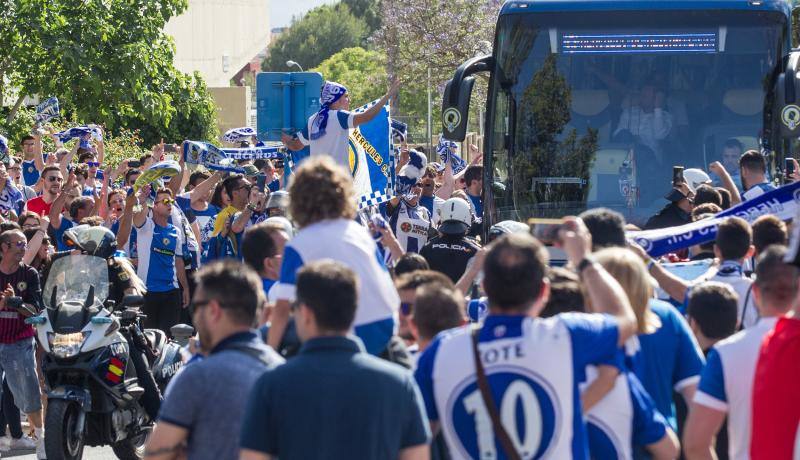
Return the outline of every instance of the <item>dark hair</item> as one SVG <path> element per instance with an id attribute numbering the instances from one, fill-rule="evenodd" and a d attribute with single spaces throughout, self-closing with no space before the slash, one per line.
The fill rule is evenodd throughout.
<path id="1" fill-rule="evenodd" d="M 46 166 L 42 171 L 40 176 L 43 181 L 47 177 L 47 173 L 52 172 L 50 171 L 55 171 L 60 173 L 60 167 L 55 165 Z"/>
<path id="2" fill-rule="evenodd" d="M 748 150 L 740 157 L 739 164 L 740 167 L 749 171 L 762 173 L 766 173 L 766 164 L 764 155 L 756 150 Z"/>
<path id="3" fill-rule="evenodd" d="M 91 197 L 83 196 L 78 196 L 70 203 L 69 210 L 69 214 L 72 219 L 76 219 L 78 212 L 82 209 L 88 204 L 93 204 L 93 201 Z"/>
<path id="4" fill-rule="evenodd" d="M 195 182 L 202 182 L 209 178 L 210 176 L 209 174 L 203 171 L 194 171 L 189 177 L 188 184 L 190 184 L 194 186 L 199 185 Z"/>
<path id="5" fill-rule="evenodd" d="M 172 199 L 173 195 L 173 194 L 172 190 L 168 188 L 163 187 L 156 190 L 155 194 L 156 200 L 158 196 L 158 195 L 165 194 L 169 195 Z"/>
<path id="6" fill-rule="evenodd" d="M 31 135 L 25 135 L 21 138 L 20 142 L 20 146 L 22 146 L 24 143 L 25 142 L 29 140 L 34 140 L 35 142 L 35 137 L 34 137 Z"/>
<path id="7" fill-rule="evenodd" d="M 0 246 L 4 243 L 9 243 L 12 237 L 16 235 L 21 237 L 27 241 L 27 239 L 24 234 L 20 229 L 16 228 L 17 229 L 3 230 L 0 234 Z"/>
<path id="8" fill-rule="evenodd" d="M 21 226 L 18 224 L 12 221 L 6 221 L 1 223 L 0 224 L 0 234 L 4 233 L 5 232 L 14 230 L 18 231 L 22 231 Z"/>
<path id="9" fill-rule="evenodd" d="M 147 159 L 154 159 L 154 157 L 152 154 L 148 153 L 147 154 L 143 154 L 139 159 L 141 165 L 143 166 Z"/>
<path id="10" fill-rule="evenodd" d="M 34 218 L 41 223 L 42 219 L 41 216 L 31 211 L 23 211 L 18 217 L 17 222 L 21 228 L 24 225 L 25 221 L 29 219 L 30 218 Z"/>
<path id="11" fill-rule="evenodd" d="M 211 198 L 210 203 L 211 204 L 221 209 L 224 207 L 224 203 L 222 195 L 224 188 L 222 183 L 217 183 Z"/>
<path id="12" fill-rule="evenodd" d="M 253 270 L 237 261 L 231 260 L 222 260 L 203 265 L 194 277 L 197 284 L 197 290 L 202 290 L 205 298 L 202 300 L 215 300 L 229 316 L 231 320 L 241 325 L 254 326 L 258 311 L 266 301 L 261 279 Z"/>
<path id="13" fill-rule="evenodd" d="M 704 203 L 700 205 L 693 208 L 691 215 L 693 221 L 699 220 L 698 216 L 707 215 L 714 215 L 720 212 L 722 212 L 722 208 L 718 205 L 713 203 Z"/>
<path id="14" fill-rule="evenodd" d="M 696 322 L 704 336 L 710 339 L 723 339 L 733 334 L 736 330 L 738 318 L 738 296 L 730 285 L 717 282 L 707 281 L 692 288 L 689 294 L 687 310 L 687 316 Z"/>
<path id="15" fill-rule="evenodd" d="M 232 194 L 237 187 L 240 181 L 245 180 L 244 176 L 240 174 L 234 174 L 224 179 L 222 183 L 225 192 L 229 198 L 233 198 Z"/>
<path id="16" fill-rule="evenodd" d="M 723 149 L 737 149 L 740 153 L 744 151 L 744 147 L 743 145 L 738 139 L 734 138 L 730 138 L 725 141 L 723 145 Z"/>
<path id="17" fill-rule="evenodd" d="M 595 251 L 607 247 L 626 247 L 625 228 L 625 220 L 621 213 L 606 208 L 596 208 L 585 211 L 579 215 L 590 232 L 592 239 L 592 250 Z"/>
<path id="18" fill-rule="evenodd" d="M 693 209 L 692 214 L 692 220 L 693 222 L 709 218 L 713 218 L 716 213 L 701 212 L 705 210 L 700 208 L 706 207 L 712 207 L 718 209 L 719 207 L 710 203 L 706 203 L 698 208 Z M 712 252 L 715 244 L 714 240 L 699 244 L 700 249 L 705 252 Z M 699 208 L 700 211 L 700 212 L 697 212 Z"/>
<path id="19" fill-rule="evenodd" d="M 466 168 L 464 174 L 464 178 L 466 186 L 469 187 L 473 181 L 482 179 L 483 173 L 483 165 L 471 165 Z"/>
<path id="20" fill-rule="evenodd" d="M 730 192 L 726 189 L 722 187 L 717 187 L 716 189 L 719 194 L 721 198 L 721 202 L 720 207 L 724 210 L 731 208 L 731 196 Z"/>
<path id="21" fill-rule="evenodd" d="M 413 314 L 413 321 L 419 332 L 420 338 L 431 339 L 444 330 L 455 328 L 463 324 L 465 318 L 464 297 L 455 290 L 436 285 L 427 284 L 422 286 L 416 291 Z"/>
<path id="22" fill-rule="evenodd" d="M 429 270 L 430 267 L 426 259 L 417 253 L 410 252 L 402 255 L 397 261 L 394 268 L 394 275 L 397 277 L 407 273 L 413 272 L 419 270 Z"/>
<path id="23" fill-rule="evenodd" d="M 358 301 L 358 284 L 355 273 L 343 264 L 330 260 L 322 260 L 307 264 L 298 271 L 296 279 L 296 285 L 297 301 L 308 307 L 314 314 L 318 328 L 325 331 L 343 332 L 349 330 L 354 320 Z"/>
<path id="24" fill-rule="evenodd" d="M 490 306 L 503 310 L 525 311 L 529 308 L 531 303 L 538 299 L 542 291 L 548 259 L 547 254 L 541 243 L 529 235 L 519 233 L 501 236 L 491 244 L 484 265 L 484 287 Z"/>
<path id="25" fill-rule="evenodd" d="M 723 260 L 738 260 L 745 257 L 752 243 L 752 232 L 747 222 L 738 217 L 729 217 L 721 222 L 717 229 L 715 244 L 719 251 Z"/>
<path id="26" fill-rule="evenodd" d="M 78 158 L 78 163 L 84 164 L 83 163 L 87 160 L 91 160 L 97 158 L 96 154 L 90 151 L 85 151 L 85 152 L 81 154 Z"/>
<path id="27" fill-rule="evenodd" d="M 780 219 L 773 215 L 762 215 L 753 222 L 752 227 L 753 243 L 756 253 L 760 254 L 765 249 L 769 246 L 775 244 L 784 246 L 788 244 L 788 232 L 786 224 Z"/>
<path id="28" fill-rule="evenodd" d="M 126 171 L 124 181 L 125 185 L 129 185 L 130 181 L 130 178 L 132 175 L 141 174 L 141 170 L 134 168 Z"/>
<path id="29" fill-rule="evenodd" d="M 79 225 L 87 225 L 95 227 L 101 226 L 105 223 L 102 217 L 95 215 L 91 216 L 88 216 L 80 220 Z"/>
<path id="30" fill-rule="evenodd" d="M 398 291 L 409 290 L 415 290 L 424 285 L 434 284 L 440 287 L 453 290 L 455 286 L 449 277 L 440 272 L 431 270 L 420 270 L 404 274 L 395 280 L 395 286 Z"/>
<path id="31" fill-rule="evenodd" d="M 88 179 L 89 172 L 86 164 L 81 163 L 81 164 L 76 165 L 73 171 L 76 176 L 81 176 L 85 179 Z"/>
<path id="32" fill-rule="evenodd" d="M 756 260 L 755 274 L 756 278 L 754 282 L 759 289 L 761 296 L 769 299 L 777 305 L 785 305 L 788 309 L 794 300 L 798 290 L 798 276 L 800 272 L 796 266 L 785 262 L 785 257 L 788 250 L 786 246 L 778 245 L 767 246 L 761 253 Z"/>
<path id="33" fill-rule="evenodd" d="M 553 267 L 548 270 L 547 276 L 550 281 L 550 296 L 544 308 L 539 316 L 543 318 L 551 317 L 564 312 L 581 312 L 585 311 L 585 304 L 579 277 L 574 271 L 568 270 L 562 267 Z"/>
<path id="34" fill-rule="evenodd" d="M 282 227 L 269 223 L 262 222 L 251 227 L 245 233 L 241 245 L 241 252 L 245 263 L 258 272 L 262 272 L 264 259 L 277 256 L 277 246 L 271 234 L 284 229 Z"/>
<path id="35" fill-rule="evenodd" d="M 694 200 L 694 205 L 697 206 L 708 203 L 716 205 L 721 206 L 722 202 L 722 198 L 719 192 L 715 188 L 710 185 L 706 184 L 702 184 L 696 188 Z"/>

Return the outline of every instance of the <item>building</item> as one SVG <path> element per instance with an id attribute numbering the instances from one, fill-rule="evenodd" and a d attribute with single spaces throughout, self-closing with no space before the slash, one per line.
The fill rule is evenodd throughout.
<path id="1" fill-rule="evenodd" d="M 228 87 L 237 75 L 241 79 L 240 71 L 249 66 L 256 56 L 268 46 L 271 38 L 271 31 L 269 25 L 269 0 L 189 0 L 187 10 L 179 16 L 171 19 L 165 28 L 165 32 L 173 37 L 176 47 L 174 63 L 177 69 L 189 73 L 199 71 L 209 87 Z M 233 84 L 240 85 L 239 80 Z"/>

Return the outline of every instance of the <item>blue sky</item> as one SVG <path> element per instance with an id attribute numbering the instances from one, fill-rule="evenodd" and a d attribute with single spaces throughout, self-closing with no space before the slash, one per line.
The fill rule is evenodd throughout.
<path id="1" fill-rule="evenodd" d="M 289 26 L 291 22 L 291 18 L 304 13 L 313 8 L 326 3 L 334 3 L 336 0 L 270 0 L 270 28 Z"/>

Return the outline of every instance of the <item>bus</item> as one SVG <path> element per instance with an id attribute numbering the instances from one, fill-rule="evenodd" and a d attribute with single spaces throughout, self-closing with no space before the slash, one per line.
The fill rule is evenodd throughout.
<path id="1" fill-rule="evenodd" d="M 799 136 L 800 109 L 795 102 L 798 60 L 791 47 L 791 5 L 783 0 L 506 0 L 498 17 L 492 55 L 475 57 L 461 65 L 445 89 L 442 112 L 443 136 L 461 142 L 467 131 L 470 98 L 477 73 L 489 73 L 484 149 L 484 229 L 503 220 L 525 221 L 531 217 L 559 218 L 602 206 L 621 212 L 629 223 L 641 226 L 666 204 L 674 165 L 707 170 L 710 162 L 726 160 L 722 155 L 759 148 L 767 154 L 770 177 L 780 182 L 783 159 L 791 154 L 792 140 Z M 736 156 L 723 164 L 736 164 Z"/>

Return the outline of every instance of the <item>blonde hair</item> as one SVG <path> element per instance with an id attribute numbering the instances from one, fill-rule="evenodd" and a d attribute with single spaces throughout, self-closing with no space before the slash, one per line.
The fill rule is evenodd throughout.
<path id="1" fill-rule="evenodd" d="M 612 277 L 618 281 L 627 295 L 632 308 L 637 318 L 637 332 L 640 334 L 649 332 L 647 327 L 651 314 L 648 305 L 653 295 L 653 287 L 643 261 L 635 253 L 625 248 L 613 247 L 600 250 L 594 254 L 597 261 Z"/>
<path id="2" fill-rule="evenodd" d="M 352 177 L 345 169 L 333 162 L 331 158 L 323 155 L 310 158 L 304 161 L 295 174 L 289 189 L 289 212 L 295 222 L 302 228 L 317 222 L 330 219 L 354 219 L 356 215 L 355 196 Z"/>

